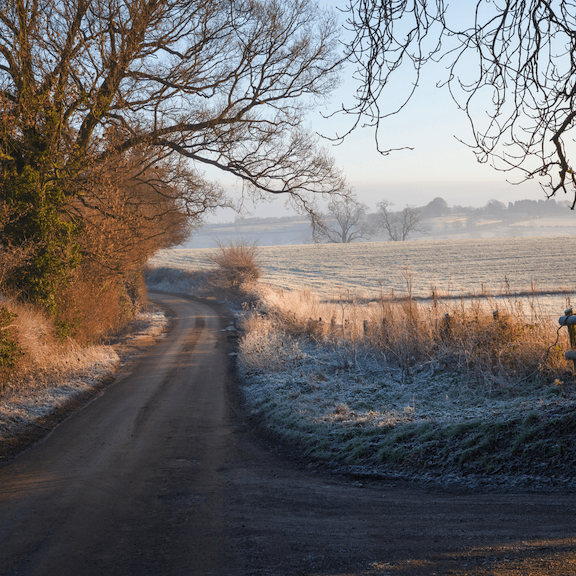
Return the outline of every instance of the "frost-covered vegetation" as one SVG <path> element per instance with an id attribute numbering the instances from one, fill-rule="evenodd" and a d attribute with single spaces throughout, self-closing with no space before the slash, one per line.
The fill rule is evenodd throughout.
<path id="1" fill-rule="evenodd" d="M 259 305 L 247 313 L 243 322 L 244 335 L 240 343 L 239 367 L 250 408 L 281 436 L 300 444 L 312 457 L 349 464 L 399 462 L 428 466 L 449 463 L 476 467 L 480 456 L 483 471 L 505 466 L 511 457 L 533 447 L 535 437 L 541 454 L 560 456 L 557 437 L 540 429 L 551 413 L 573 422 L 572 412 L 576 404 L 576 389 L 570 368 L 562 356 L 567 344 L 566 335 L 546 317 L 540 317 L 536 296 L 527 310 L 514 296 L 500 301 L 499 315 L 493 316 L 494 302 L 478 300 L 445 301 L 436 294 L 425 304 L 406 298 L 384 297 L 368 306 L 345 300 L 326 304 L 310 292 L 290 293 L 263 288 Z M 526 433 L 524 422 L 528 414 L 538 429 Z"/>
<path id="2" fill-rule="evenodd" d="M 249 410 L 282 439 L 291 442 L 311 458 L 358 471 L 374 471 L 395 462 L 408 470 L 529 473 L 541 477 L 573 473 L 576 427 L 576 393 L 572 365 L 563 358 L 568 344 L 566 328 L 559 329 L 558 318 L 569 305 L 575 278 L 569 267 L 562 266 L 564 245 L 570 247 L 575 239 L 559 238 L 550 240 L 516 239 L 512 247 L 499 240 L 418 243 L 405 241 L 400 252 L 396 244 L 382 243 L 342 246 L 263 248 L 258 253 L 264 279 L 241 312 L 237 311 L 240 334 L 237 364 Z M 209 250 L 176 250 L 160 255 L 149 278 L 165 288 L 208 296 L 205 281 L 214 272 Z M 323 290 L 293 289 L 311 284 Z M 560 267 L 562 276 L 554 276 L 553 267 Z M 545 292 L 537 291 L 547 277 Z M 270 285 L 278 278 L 280 287 Z"/>

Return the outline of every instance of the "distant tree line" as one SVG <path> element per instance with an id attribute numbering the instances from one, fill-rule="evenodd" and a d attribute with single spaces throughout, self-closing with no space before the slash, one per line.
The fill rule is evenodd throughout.
<path id="1" fill-rule="evenodd" d="M 450 206 L 444 198 L 437 197 L 425 205 L 421 206 L 406 205 L 403 209 L 394 210 L 394 204 L 388 200 L 383 200 L 377 204 L 376 210 L 372 212 L 366 204 L 359 201 L 349 188 L 348 193 L 341 201 L 334 196 L 323 213 L 320 221 L 316 221 L 313 235 L 317 241 L 329 243 L 347 243 L 385 237 L 392 241 L 403 241 L 420 234 L 427 234 L 433 226 L 431 220 L 453 215 L 460 217 L 453 220 L 446 219 L 446 225 L 456 230 L 465 227 L 475 227 L 482 218 L 492 218 L 508 221 L 527 217 L 565 215 L 570 203 L 553 199 L 541 200 L 519 200 L 505 204 L 493 198 L 482 207 L 463 206 L 459 205 Z M 225 225 L 246 226 L 266 225 L 271 226 L 301 221 L 303 215 L 290 215 L 278 217 L 251 217 L 237 216 L 233 222 Z M 224 223 L 212 227 L 224 226 Z"/>
<path id="2" fill-rule="evenodd" d="M 237 225 L 241 225 L 246 224 L 246 225 L 255 224 L 271 224 L 293 222 L 299 221 L 303 219 L 303 217 L 300 213 L 296 215 L 285 216 L 279 217 L 247 217 L 240 215 L 236 216 L 234 220 L 233 224 Z"/>
<path id="3" fill-rule="evenodd" d="M 436 198 L 424 206 L 417 208 L 422 218 L 432 218 L 452 214 L 460 214 L 472 217 L 490 216 L 502 216 L 515 217 L 532 216 L 555 215 L 565 214 L 567 206 L 569 208 L 569 202 L 565 201 L 557 201 L 552 198 L 548 199 L 532 200 L 526 199 L 513 202 L 509 202 L 507 206 L 504 203 L 494 199 L 488 201 L 484 207 L 466 207 L 459 205 L 450 207 L 444 199 L 440 197 Z"/>
<path id="4" fill-rule="evenodd" d="M 491 200 L 482 208 L 457 206 L 450 207 L 442 197 L 437 197 L 424 206 L 419 207 L 407 205 L 401 210 L 397 211 L 392 210 L 392 202 L 385 200 L 378 203 L 376 212 L 370 213 L 366 204 L 359 203 L 352 194 L 344 201 L 332 200 L 323 216 L 323 223 L 316 233 L 317 240 L 333 243 L 348 243 L 359 239 L 370 240 L 373 236 L 384 233 L 391 241 L 403 241 L 416 234 L 427 234 L 429 229 L 425 221 L 429 219 L 455 214 L 467 217 L 471 223 L 480 218 L 492 217 L 507 220 L 533 216 L 549 216 L 565 214 L 568 202 L 558 202 L 554 199 L 538 200 L 520 200 L 508 203 L 508 206 L 497 200 Z M 455 223 L 461 226 L 461 220 Z"/>

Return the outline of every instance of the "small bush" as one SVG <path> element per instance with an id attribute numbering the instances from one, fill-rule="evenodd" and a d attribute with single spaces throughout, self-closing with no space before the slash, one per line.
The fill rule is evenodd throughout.
<path id="1" fill-rule="evenodd" d="M 214 283 L 220 287 L 227 291 L 240 292 L 245 292 L 255 285 L 261 276 L 261 270 L 257 258 L 258 247 L 255 243 L 251 243 L 241 240 L 230 240 L 219 245 L 216 253 L 210 256 L 210 260 L 218 267 L 214 275 Z"/>

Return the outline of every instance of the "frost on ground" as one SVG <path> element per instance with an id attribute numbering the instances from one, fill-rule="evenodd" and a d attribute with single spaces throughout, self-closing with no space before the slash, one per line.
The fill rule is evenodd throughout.
<path id="1" fill-rule="evenodd" d="M 466 381 L 465 375 L 436 373 L 430 366 L 408 375 L 397 369 L 384 367 L 366 351 L 357 351 L 363 358 L 358 361 L 356 369 L 345 368 L 341 351 L 310 343 L 290 344 L 291 353 L 287 354 L 281 367 L 254 368 L 248 356 L 244 341 L 239 361 L 241 373 L 246 382 L 245 393 L 255 413 L 264 409 L 272 422 L 281 421 L 284 416 L 306 429 L 320 424 L 328 429 L 363 427 L 387 427 L 410 423 L 429 423 L 444 425 L 465 421 L 514 418 L 519 412 L 545 413 L 560 406 L 571 409 L 576 406 L 576 390 L 560 381 L 544 390 L 535 386 L 518 394 L 506 389 L 497 389 L 489 393 L 482 387 Z"/>
<path id="2" fill-rule="evenodd" d="M 248 332 L 241 343 L 238 367 L 249 409 L 282 439 L 298 447 L 309 457 L 350 472 L 379 475 L 391 464 L 399 467 L 398 476 L 415 475 L 433 478 L 450 473 L 489 476 L 495 481 L 498 474 L 511 475 L 533 487 L 546 488 L 552 477 L 569 482 L 574 490 L 574 442 L 576 391 L 572 378 L 547 384 L 534 382 L 520 390 L 501 388 L 489 390 L 459 373 L 436 372 L 431 364 L 408 373 L 386 366 L 384 359 L 370 350 L 357 349 L 355 369 L 346 365 L 352 351 L 303 339 L 270 334 L 267 347 L 255 351 Z"/>
<path id="3" fill-rule="evenodd" d="M 419 243 L 366 243 L 361 245 L 265 247 L 259 253 L 264 281 L 251 305 L 236 315 L 243 332 L 235 358 L 249 410 L 266 428 L 310 458 L 359 474 L 372 474 L 396 466 L 398 474 L 505 478 L 506 484 L 529 475 L 532 487 L 546 487 L 553 477 L 576 491 L 576 389 L 572 368 L 563 357 L 568 345 L 566 329 L 558 330 L 558 318 L 569 305 L 576 278 L 573 270 L 562 265 L 568 256 L 557 249 L 575 244 L 573 238 L 485 240 Z M 156 278 L 166 277 L 166 269 L 181 269 L 171 274 L 196 277 L 210 273 L 210 250 L 173 250 L 158 254 L 152 264 L 159 267 Z M 199 286 L 193 282 L 186 291 L 198 294 Z M 366 330 L 377 333 L 375 338 L 365 337 Z"/>
<path id="4" fill-rule="evenodd" d="M 483 332 L 479 332 L 476 341 L 451 341 L 448 350 L 441 351 L 438 342 L 422 358 L 403 361 L 393 343 L 372 342 L 354 328 L 353 315 L 358 316 L 356 324 L 362 326 L 362 314 L 370 314 L 370 308 L 346 304 L 349 320 L 330 329 L 331 323 L 302 322 L 299 316 L 309 314 L 310 318 L 330 318 L 331 311 L 306 292 L 300 298 L 263 289 L 260 310 L 247 311 L 243 324 L 245 332 L 240 342 L 237 365 L 249 410 L 279 437 L 299 447 L 308 457 L 361 474 L 372 473 L 391 465 L 423 474 L 444 474 L 448 471 L 470 474 L 515 474 L 527 471 L 542 482 L 551 476 L 574 479 L 576 456 L 576 388 L 572 374 L 567 369 L 559 342 L 549 347 L 557 357 L 543 368 L 547 346 L 536 349 L 535 370 L 506 378 L 505 366 L 491 366 L 489 358 L 469 361 L 486 341 L 500 336 L 509 340 L 495 341 L 497 346 L 530 346 L 531 325 L 509 323 L 503 332 L 494 332 L 491 314 Z M 465 317 L 467 331 L 473 330 L 474 316 Z M 529 334 L 516 333 L 512 326 L 528 329 Z M 408 322 L 404 315 L 397 330 Z M 291 301 L 283 311 L 281 300 Z M 406 305 L 399 301 L 395 306 L 404 310 Z M 457 353 L 457 345 L 463 344 L 465 349 Z M 503 354 L 495 359 L 502 364 Z M 430 312 L 419 312 L 429 318 Z M 400 331 L 395 337 L 404 338 Z"/>
<path id="5" fill-rule="evenodd" d="M 12 382 L 7 383 L 0 397 L 0 442 L 9 440 L 29 425 L 43 427 L 39 422 L 44 417 L 56 412 L 73 399 L 92 391 L 124 361 L 135 354 L 137 349 L 162 333 L 166 329 L 167 319 L 161 311 L 139 313 L 132 324 L 130 332 L 112 344 L 83 347 L 70 344 L 58 354 L 52 353 L 50 359 L 46 358 L 42 368 L 37 367 L 17 373 Z"/>

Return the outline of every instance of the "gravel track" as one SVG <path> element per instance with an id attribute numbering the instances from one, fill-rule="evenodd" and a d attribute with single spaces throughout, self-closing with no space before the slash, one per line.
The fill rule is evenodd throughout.
<path id="1" fill-rule="evenodd" d="M 387 479 L 361 479 L 327 473 L 293 457 L 271 439 L 254 434 L 254 425 L 243 413 L 238 386 L 228 374 L 228 319 L 221 309 L 174 295 L 154 295 L 155 302 L 169 310 L 173 324 L 169 335 L 98 398 L 73 415 L 39 443 L 0 470 L 0 575 L 230 575 L 367 575 L 371 574 L 556 575 L 576 574 L 576 495 L 476 493 Z"/>

